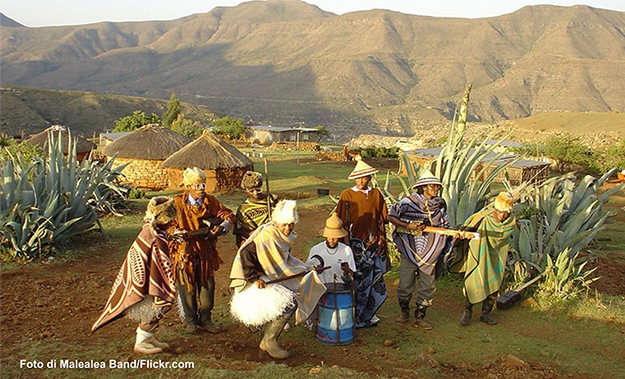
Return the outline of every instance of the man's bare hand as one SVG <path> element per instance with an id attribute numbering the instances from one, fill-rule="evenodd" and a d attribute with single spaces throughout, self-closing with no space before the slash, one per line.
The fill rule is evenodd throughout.
<path id="1" fill-rule="evenodd" d="M 262 289 L 266 288 L 267 285 L 265 281 L 261 279 L 259 279 L 255 281 L 254 284 L 255 286 L 256 284 L 257 288 Z"/>

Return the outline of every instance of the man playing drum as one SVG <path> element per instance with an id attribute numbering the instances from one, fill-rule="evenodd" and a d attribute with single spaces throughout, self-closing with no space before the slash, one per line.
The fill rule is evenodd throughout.
<path id="1" fill-rule="evenodd" d="M 347 231 L 342 228 L 342 222 L 336 213 L 332 213 L 331 217 L 327 219 L 323 234 L 326 240 L 312 247 L 307 260 L 308 264 L 319 268 L 324 267 L 331 267 L 318 275 L 320 280 L 325 283 L 352 283 L 353 273 L 356 269 L 354 258 L 351 248 L 340 241 L 347 235 Z"/>

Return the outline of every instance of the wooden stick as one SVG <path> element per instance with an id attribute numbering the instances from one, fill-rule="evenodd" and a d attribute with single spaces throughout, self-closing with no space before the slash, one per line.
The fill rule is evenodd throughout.
<path id="1" fill-rule="evenodd" d="M 267 158 L 264 158 L 264 169 L 265 173 L 266 193 L 266 197 L 267 207 L 268 217 L 270 221 L 271 219 L 271 205 L 269 188 L 268 169 L 268 163 Z"/>
<path id="2" fill-rule="evenodd" d="M 294 278 L 305 275 L 314 270 L 318 272 L 322 272 L 327 269 L 331 268 L 331 266 L 325 266 L 320 269 L 316 270 L 318 269 L 309 270 L 296 274 L 288 276 L 284 278 L 280 278 L 272 280 L 265 282 L 267 284 L 271 284 L 280 282 Z"/>
<path id="3" fill-rule="evenodd" d="M 448 229 L 436 227 L 429 226 L 425 226 L 424 230 L 411 230 L 406 228 L 400 227 L 396 227 L 396 231 L 399 233 L 415 235 L 422 235 L 423 232 L 427 232 L 440 234 L 452 236 L 459 234 L 461 238 L 468 239 L 479 239 L 480 237 L 479 233 L 459 230 Z"/>

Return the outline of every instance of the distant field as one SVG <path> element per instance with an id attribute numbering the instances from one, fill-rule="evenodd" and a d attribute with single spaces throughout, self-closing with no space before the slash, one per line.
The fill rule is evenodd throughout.
<path id="1" fill-rule="evenodd" d="M 625 136 L 625 114 L 621 113 L 589 112 L 559 112 L 557 113 L 543 113 L 521 119 L 511 120 L 510 122 L 515 124 L 520 128 L 533 130 L 539 132 L 566 132 L 575 134 L 595 132 L 608 133 L 617 133 L 621 138 Z"/>

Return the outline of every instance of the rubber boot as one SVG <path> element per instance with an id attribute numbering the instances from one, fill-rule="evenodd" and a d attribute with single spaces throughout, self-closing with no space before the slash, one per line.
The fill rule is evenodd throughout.
<path id="1" fill-rule="evenodd" d="M 149 342 L 153 337 L 153 333 L 147 332 L 140 328 L 136 328 L 136 341 L 134 347 L 134 352 L 138 354 L 147 354 L 145 355 L 160 353 L 164 350 L 160 347 L 158 347 Z"/>
<path id="2" fill-rule="evenodd" d="M 415 317 L 415 320 L 414 325 L 421 328 L 428 330 L 432 330 L 432 325 L 424 320 L 428 306 L 418 305 L 417 308 L 414 313 Z"/>
<path id="3" fill-rule="evenodd" d="M 265 325 L 263 336 L 259 346 L 260 349 L 268 353 L 272 358 L 277 359 L 285 359 L 289 357 L 289 353 L 278 345 L 277 340 L 281 333 L 284 327 L 287 322 L 287 319 L 281 317 Z"/>
<path id="4" fill-rule="evenodd" d="M 470 322 L 472 315 L 472 308 L 473 304 L 469 302 L 469 301 L 466 297 L 465 300 L 465 310 L 463 315 L 460 320 L 460 324 L 464 326 L 468 325 Z"/>
<path id="5" fill-rule="evenodd" d="M 490 315 L 490 313 L 493 308 L 495 301 L 495 299 L 494 299 L 489 296 L 482 302 L 482 313 L 480 319 L 480 321 L 485 323 L 489 325 L 495 325 L 499 323 Z"/>
<path id="6" fill-rule="evenodd" d="M 399 303 L 401 314 L 400 316 L 396 318 L 396 322 L 399 323 L 404 324 L 408 322 L 410 317 L 409 302 L 410 301 L 400 300 L 399 299 Z"/>

